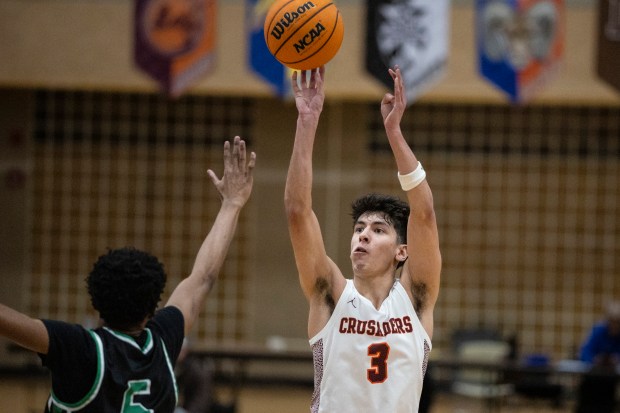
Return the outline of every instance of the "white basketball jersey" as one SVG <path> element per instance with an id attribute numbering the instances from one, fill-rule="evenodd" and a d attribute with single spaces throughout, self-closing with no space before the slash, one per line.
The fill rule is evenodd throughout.
<path id="1" fill-rule="evenodd" d="M 310 340 L 313 352 L 315 377 L 311 413 L 345 413 L 349 412 L 380 413 L 405 413 L 418 412 L 423 380 L 431 347 L 430 339 L 417 317 L 410 299 L 398 280 L 378 311 L 371 302 L 357 291 L 352 280 L 347 280 L 347 284 L 326 326 Z"/>

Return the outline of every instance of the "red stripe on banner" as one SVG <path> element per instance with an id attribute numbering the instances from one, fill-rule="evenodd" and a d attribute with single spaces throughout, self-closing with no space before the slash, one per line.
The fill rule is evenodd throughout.
<path id="1" fill-rule="evenodd" d="M 564 54 L 565 44 L 565 8 L 563 0 L 556 0 L 552 2 L 555 6 L 557 14 L 556 27 L 554 32 L 549 40 L 551 43 L 547 54 L 544 59 L 532 58 L 527 66 L 521 69 L 519 73 L 519 85 L 526 86 L 537 81 L 540 77 L 545 75 L 548 69 L 554 72 L 554 68 L 562 59 Z M 539 0 L 530 0 L 525 2 L 520 6 L 523 14 L 541 1 Z M 532 39 L 537 34 L 530 33 L 529 39 Z"/>

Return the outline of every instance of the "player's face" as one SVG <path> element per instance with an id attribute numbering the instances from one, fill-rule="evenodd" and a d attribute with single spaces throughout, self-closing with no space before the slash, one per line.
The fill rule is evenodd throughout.
<path id="1" fill-rule="evenodd" d="M 386 221 L 382 214 L 372 212 L 361 215 L 355 225 L 351 242 L 351 256 L 354 272 L 386 272 L 393 266 L 399 245 L 397 239 L 398 239 L 395 228 Z"/>

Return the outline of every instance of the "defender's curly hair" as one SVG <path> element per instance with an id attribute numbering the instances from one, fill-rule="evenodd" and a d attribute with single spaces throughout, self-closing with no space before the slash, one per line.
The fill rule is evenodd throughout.
<path id="1" fill-rule="evenodd" d="M 355 200 L 351 206 L 352 210 L 351 215 L 353 219 L 353 225 L 355 225 L 361 215 L 370 212 L 378 213 L 383 216 L 387 223 L 393 225 L 397 233 L 399 243 L 407 244 L 407 226 L 410 209 L 407 203 L 395 196 L 383 194 L 370 193 L 362 196 Z"/>
<path id="2" fill-rule="evenodd" d="M 134 327 L 148 317 L 154 314 L 166 283 L 166 276 L 162 264 L 153 256 L 148 253 L 129 247 L 109 250 L 107 254 L 100 256 L 86 280 L 93 307 L 99 312 L 100 316 L 110 327 L 122 329 Z"/>

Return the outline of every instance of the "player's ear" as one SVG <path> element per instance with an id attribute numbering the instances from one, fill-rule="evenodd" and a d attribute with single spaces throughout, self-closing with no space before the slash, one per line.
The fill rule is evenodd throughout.
<path id="1" fill-rule="evenodd" d="M 407 245 L 405 244 L 399 244 L 397 248 L 396 253 L 395 259 L 400 262 L 404 262 L 408 258 Z"/>

